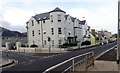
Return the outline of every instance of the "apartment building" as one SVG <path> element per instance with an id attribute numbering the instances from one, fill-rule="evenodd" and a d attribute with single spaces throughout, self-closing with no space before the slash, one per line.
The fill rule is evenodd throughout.
<path id="1" fill-rule="evenodd" d="M 47 12 L 39 14 L 37 14 L 34 16 L 32 16 L 28 22 L 26 22 L 27 33 L 28 37 L 28 42 L 29 46 L 33 45 L 37 45 L 39 47 L 48 47 L 50 45 L 53 47 L 58 47 L 58 46 L 63 44 L 67 42 L 69 43 L 77 41 L 81 42 L 87 40 L 89 40 L 89 28 L 88 28 L 86 20 L 82 20 L 82 21 L 76 18 L 71 16 L 64 11 L 57 7 L 57 8 L 54 9 L 54 10 Z M 49 37 L 49 41 L 48 39 Z"/>

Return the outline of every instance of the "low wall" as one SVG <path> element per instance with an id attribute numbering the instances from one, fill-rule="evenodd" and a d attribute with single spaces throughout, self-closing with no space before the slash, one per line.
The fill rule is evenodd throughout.
<path id="1" fill-rule="evenodd" d="M 21 47 L 16 50 L 9 50 L 12 51 L 19 52 L 32 53 L 47 53 L 51 52 L 52 53 L 57 53 L 66 52 L 65 49 L 66 48 L 50 48 L 50 51 L 49 50 L 49 48 L 33 48 L 25 47 Z"/>

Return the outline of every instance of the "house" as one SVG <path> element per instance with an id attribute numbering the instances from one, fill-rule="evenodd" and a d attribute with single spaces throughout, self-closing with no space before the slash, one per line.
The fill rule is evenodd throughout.
<path id="1" fill-rule="evenodd" d="M 78 41 L 81 42 L 90 38 L 88 38 L 89 33 L 88 28 L 86 21 L 87 20 L 82 21 L 76 18 L 71 16 L 64 11 L 57 7 L 57 8 L 54 9 L 54 10 L 47 12 L 35 15 L 36 16 L 32 16 L 28 22 L 26 22 L 27 33 L 28 37 L 28 42 L 29 46 L 34 45 L 36 45 L 40 47 L 48 47 L 50 45 L 53 47 L 59 47 L 59 45 L 63 45 L 65 43 L 70 43 Z M 49 37 L 49 41 L 48 39 Z M 86 39 L 83 39 L 84 38 Z"/>
<path id="2" fill-rule="evenodd" d="M 100 44 L 100 41 L 102 37 L 99 33 L 100 32 L 94 29 L 91 29 L 91 33 L 95 38 L 95 44 Z"/>
<path id="3" fill-rule="evenodd" d="M 96 40 L 94 36 L 93 37 L 92 33 L 90 33 L 90 39 L 91 45 L 95 45 L 96 44 Z"/>
<path id="4" fill-rule="evenodd" d="M 11 45 L 15 45 L 17 41 L 18 42 L 21 42 L 22 47 L 24 44 L 24 47 L 27 43 L 27 36 L 26 36 L 21 33 L 17 31 L 13 31 L 6 29 L 2 27 L 0 27 L 1 31 L 0 30 L 1 34 L 1 38 L 2 46 L 5 47 L 6 46 L 6 42 L 10 42 Z"/>

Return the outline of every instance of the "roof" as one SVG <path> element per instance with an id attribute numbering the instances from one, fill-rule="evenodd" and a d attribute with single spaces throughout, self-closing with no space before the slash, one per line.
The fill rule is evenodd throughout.
<path id="1" fill-rule="evenodd" d="M 51 13 L 52 12 L 62 12 L 66 13 L 66 12 L 57 7 L 53 10 L 49 12 Z"/>
<path id="2" fill-rule="evenodd" d="M 21 33 L 17 31 L 11 31 L 7 30 L 9 31 L 3 31 L 2 36 L 5 37 L 24 37 L 26 36 Z"/>
<path id="3" fill-rule="evenodd" d="M 49 18 L 49 12 L 45 12 L 47 13 L 38 14 L 32 17 L 35 18 L 36 20 L 47 19 Z"/>
<path id="4" fill-rule="evenodd" d="M 3 37 L 18 37 L 16 36 L 20 37 L 18 36 L 22 37 L 27 36 L 17 31 L 12 31 L 8 29 L 1 27 L 0 28 L 0 34 L 1 32 L 0 36 L 2 34 Z"/>
<path id="5" fill-rule="evenodd" d="M 67 17 L 70 15 L 65 15 L 65 20 L 67 20 Z"/>

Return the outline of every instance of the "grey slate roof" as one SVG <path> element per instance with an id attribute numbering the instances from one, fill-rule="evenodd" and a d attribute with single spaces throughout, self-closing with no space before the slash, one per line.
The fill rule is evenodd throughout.
<path id="1" fill-rule="evenodd" d="M 50 18 L 49 17 L 49 12 L 45 12 L 47 13 L 38 14 L 33 17 L 34 18 L 37 20 L 46 19 Z"/>
<path id="2" fill-rule="evenodd" d="M 62 12 L 66 13 L 66 12 L 57 7 L 53 10 L 49 12 L 51 13 L 52 12 Z"/>
<path id="3" fill-rule="evenodd" d="M 23 37 L 27 36 L 17 31 L 12 31 L 8 29 L 1 27 L 0 28 L 1 29 L 2 29 L 0 32 L 2 31 L 2 36 L 5 37 L 18 37 L 16 36 L 20 37 L 18 36 Z"/>
<path id="4" fill-rule="evenodd" d="M 9 31 L 3 31 L 2 36 L 5 37 L 24 37 L 26 36 L 21 33 L 17 31 L 11 31 L 7 30 Z"/>
<path id="5" fill-rule="evenodd" d="M 44 20 L 49 19 L 49 14 L 52 12 L 62 12 L 66 13 L 66 12 L 57 7 L 55 9 L 49 12 L 38 14 L 32 17 L 36 19 L 34 20 Z"/>

